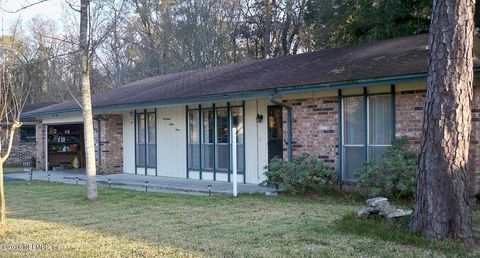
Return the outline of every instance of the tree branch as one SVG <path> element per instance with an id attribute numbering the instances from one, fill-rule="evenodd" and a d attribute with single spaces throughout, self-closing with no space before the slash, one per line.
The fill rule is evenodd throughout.
<path id="1" fill-rule="evenodd" d="M 8 13 L 13 14 L 17 13 L 24 10 L 36 5 L 40 4 L 49 0 L 40 0 L 38 1 L 21 7 L 21 8 L 11 11 L 6 9 L 2 7 L 0 7 L 1 10 Z"/>

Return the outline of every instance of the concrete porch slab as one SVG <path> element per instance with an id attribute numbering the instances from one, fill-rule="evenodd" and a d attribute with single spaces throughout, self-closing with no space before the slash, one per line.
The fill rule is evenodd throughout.
<path id="1" fill-rule="evenodd" d="M 146 182 L 148 182 L 148 187 L 147 191 L 154 192 L 175 193 L 197 195 L 209 195 L 209 187 L 212 194 L 216 195 L 223 194 L 232 194 L 232 183 L 226 182 L 205 180 L 178 178 L 156 176 L 152 176 L 125 174 L 112 174 L 108 175 L 97 175 L 96 179 L 98 184 L 115 188 L 130 189 L 140 191 L 146 191 Z M 80 184 L 84 185 L 86 177 L 85 172 L 80 170 L 67 170 L 65 171 L 52 171 L 48 172 L 40 171 L 36 171 L 32 173 L 32 180 L 48 181 L 69 184 Z M 276 195 L 276 189 L 256 185 L 239 183 L 237 186 L 238 193 L 261 193 L 269 195 Z M 12 174 L 5 174 L 4 177 L 7 180 L 30 180 L 30 173 L 16 173 Z"/>

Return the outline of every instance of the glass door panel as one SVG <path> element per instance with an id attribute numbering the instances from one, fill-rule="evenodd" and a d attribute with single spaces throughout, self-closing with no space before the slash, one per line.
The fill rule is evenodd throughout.
<path id="1" fill-rule="evenodd" d="M 343 99 L 343 144 L 344 142 L 343 151 L 343 180 L 354 180 L 354 173 L 362 166 L 365 159 L 365 147 L 366 141 L 365 137 L 367 128 L 366 127 L 366 120 L 365 101 L 363 96 L 356 97 L 348 97 Z"/>
<path id="2" fill-rule="evenodd" d="M 228 171 L 229 167 L 229 125 L 227 108 L 218 108 L 216 113 L 216 117 L 217 125 L 216 123 L 217 142 L 216 151 L 217 155 L 216 156 L 216 168 L 219 170 L 223 170 Z"/>

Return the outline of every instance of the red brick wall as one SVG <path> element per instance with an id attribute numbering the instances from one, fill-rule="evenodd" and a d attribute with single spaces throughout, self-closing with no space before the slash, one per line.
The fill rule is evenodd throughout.
<path id="1" fill-rule="evenodd" d="M 423 109 L 426 90 L 416 90 L 414 91 L 408 91 L 398 92 L 396 96 L 396 117 L 397 121 L 396 128 L 396 137 L 407 136 L 414 150 L 419 150 L 421 142 L 421 136 L 423 113 Z M 470 146 L 469 182 L 469 190 L 472 195 L 480 191 L 480 87 L 474 87 L 474 99 L 472 109 L 472 128 Z"/>
<path id="2" fill-rule="evenodd" d="M 414 149 L 418 151 L 421 143 L 422 120 L 423 118 L 424 101 L 426 92 L 426 90 L 413 90 L 407 91 L 396 92 L 395 100 L 396 102 L 396 138 L 404 136 L 408 138 L 411 145 Z"/>
<path id="3" fill-rule="evenodd" d="M 96 116 L 97 121 L 94 123 L 95 137 L 95 144 L 97 167 L 97 171 L 102 174 L 115 173 L 123 173 L 123 115 L 102 115 L 100 116 Z M 100 149 L 98 144 L 100 141 Z"/>
<path id="4" fill-rule="evenodd" d="M 293 125 L 293 154 L 294 156 L 304 152 L 308 153 L 337 168 L 339 167 L 339 150 L 338 146 L 340 134 L 339 128 L 338 105 L 338 97 L 318 97 L 320 98 L 297 99 L 285 101 L 285 103 L 292 106 Z M 414 150 L 419 150 L 421 142 L 421 136 L 423 113 L 423 109 L 426 90 L 414 90 L 406 91 L 396 92 L 396 137 L 406 136 Z M 480 87 L 474 88 L 474 98 L 472 110 L 472 128 L 470 154 L 470 177 L 469 184 L 470 193 L 474 194 L 480 191 Z M 284 142 L 286 141 L 287 137 L 286 111 L 284 111 Z M 284 143 L 284 160 L 287 160 L 287 145 Z"/>
<path id="5" fill-rule="evenodd" d="M 27 162 L 31 162 L 31 158 L 35 156 L 35 142 L 22 142 L 20 139 L 20 129 L 15 132 L 13 145 L 12 150 L 9 157 L 6 161 L 6 165 L 23 165 L 23 163 Z M 5 142 L 2 146 L 2 151 L 6 151 L 7 146 L 7 142 Z M 6 129 L 6 127 L 3 128 Z"/>
<path id="6" fill-rule="evenodd" d="M 35 151 L 36 161 L 36 169 L 40 170 L 44 170 L 46 165 L 45 162 L 45 138 L 44 125 L 41 120 L 37 120 L 39 121 L 36 121 L 36 147 Z"/>
<path id="7" fill-rule="evenodd" d="M 339 139 L 339 124 L 338 107 L 339 109 L 338 97 L 318 97 L 320 98 L 298 99 L 285 101 L 288 105 L 292 106 L 292 115 L 293 121 L 292 125 L 293 135 L 293 156 L 303 153 L 308 153 L 331 165 L 337 169 L 339 165 L 339 151 L 338 147 Z M 287 146 L 286 142 L 287 136 L 286 111 L 284 110 L 284 156 L 284 160 L 287 160 Z"/>

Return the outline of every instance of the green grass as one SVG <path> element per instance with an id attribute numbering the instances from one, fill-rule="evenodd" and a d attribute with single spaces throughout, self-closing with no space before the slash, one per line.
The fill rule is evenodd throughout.
<path id="1" fill-rule="evenodd" d="M 24 167 L 20 166 L 5 166 L 4 168 L 4 172 L 5 174 L 12 173 L 23 173 L 27 172 L 25 170 L 26 168 L 29 172 L 29 168 Z"/>
<path id="2" fill-rule="evenodd" d="M 7 184 L 7 234 L 0 238 L 0 257 L 17 256 L 63 257 L 67 256 L 98 257 L 166 256 L 173 257 L 193 256 L 240 257 L 283 257 L 287 256 L 304 257 L 404 257 L 451 257 L 480 256 L 480 248 L 465 247 L 454 243 L 431 244 L 421 237 L 403 232 L 401 227 L 373 221 L 358 221 L 352 214 L 361 207 L 361 203 L 326 197 L 316 201 L 282 196 L 274 198 L 258 195 L 240 195 L 237 199 L 226 196 L 207 197 L 137 192 L 117 189 L 99 188 L 100 200 L 92 203 L 85 200 L 83 187 L 42 182 L 16 182 Z M 55 245 L 56 250 L 5 250 L 6 244 L 42 244 Z M 480 215 L 476 210 L 475 214 L 476 224 Z"/>

